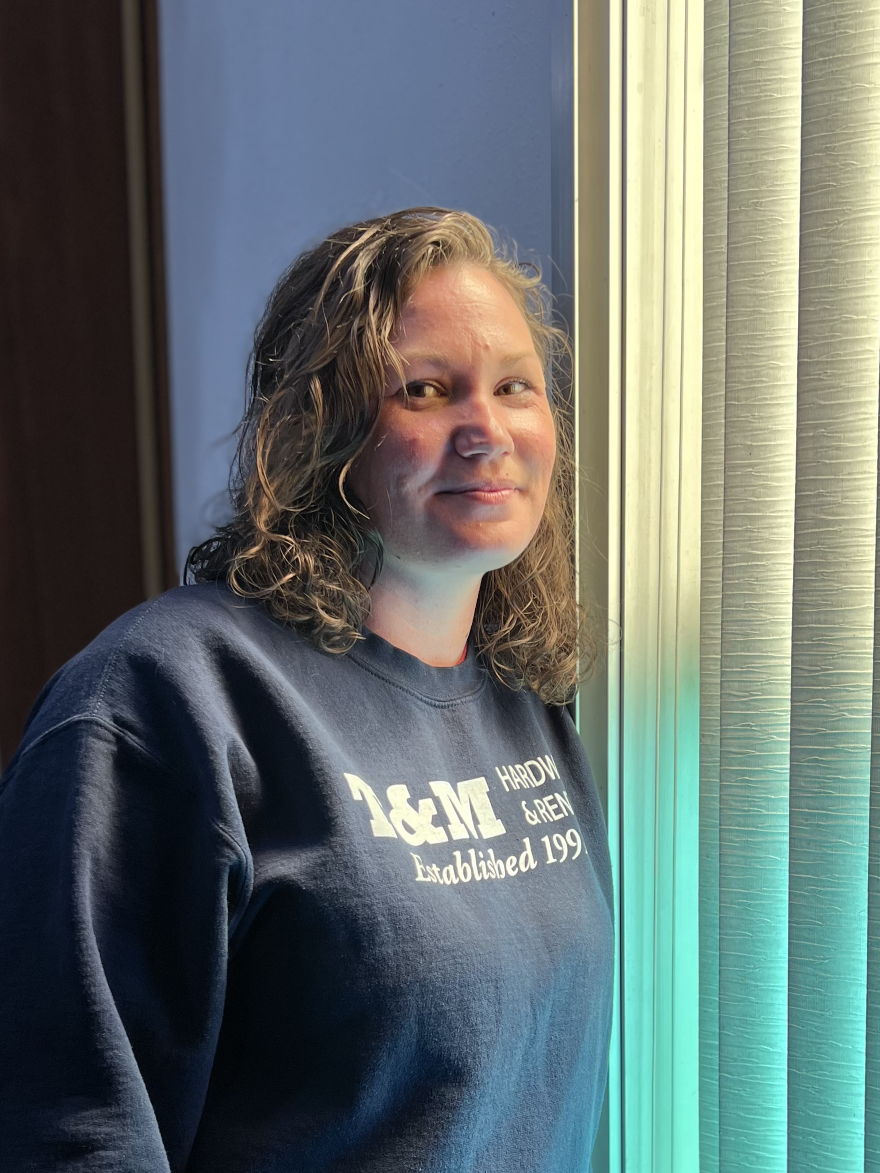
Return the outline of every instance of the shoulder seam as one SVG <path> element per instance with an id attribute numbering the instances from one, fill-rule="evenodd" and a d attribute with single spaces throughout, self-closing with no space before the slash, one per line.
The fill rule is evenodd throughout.
<path id="1" fill-rule="evenodd" d="M 119 737 L 152 761 L 163 772 L 178 781 L 191 792 L 191 787 L 183 775 L 156 755 L 145 745 L 129 733 L 112 722 L 91 714 L 78 714 L 68 718 L 45 731 L 30 744 L 22 749 L 21 754 L 16 765 L 41 743 L 72 725 L 79 723 L 86 723 L 96 725 Z M 248 853 L 235 836 L 217 820 L 209 817 L 208 820 L 215 829 L 234 849 L 247 869 L 249 866 Z M 10 775 L 3 776 L 3 784 Z"/>
<path id="2" fill-rule="evenodd" d="M 37 747 L 54 735 L 77 723 L 89 723 L 100 727 L 125 741 L 149 759 L 166 774 L 180 782 L 188 790 L 193 793 L 191 785 L 186 778 L 166 762 L 160 758 L 145 745 L 129 733 L 112 722 L 90 713 L 80 713 L 72 716 L 46 730 L 25 747 L 21 748 L 15 766 L 16 770 L 21 761 Z M 13 770 L 4 774 L 2 781 L 4 785 Z"/>
<path id="3" fill-rule="evenodd" d="M 183 780 L 176 771 L 136 738 L 113 722 L 89 712 L 73 715 L 47 729 L 21 750 L 21 758 L 25 756 L 44 741 L 54 734 L 73 724 L 87 722 L 100 726 L 121 737 L 154 761 L 161 768 L 168 773 Z"/>
<path id="4" fill-rule="evenodd" d="M 104 729 L 125 741 L 149 759 L 165 774 L 179 781 L 192 793 L 191 786 L 181 774 L 159 758 L 137 739 L 110 721 L 90 714 L 77 714 L 51 727 L 23 749 L 16 765 L 29 753 L 39 745 L 72 725 L 88 723 Z M 244 874 L 236 898 L 236 905 L 228 924 L 228 940 L 232 936 L 245 911 L 249 899 L 253 870 L 250 854 L 230 831 L 214 818 L 209 816 L 205 819 L 214 830 L 233 850 L 242 865 Z M 7 772 L 0 781 L 0 793 L 4 789 L 13 772 Z"/>
<path id="5" fill-rule="evenodd" d="M 102 699 L 110 678 L 111 672 L 131 636 L 164 596 L 159 595 L 148 603 L 140 616 L 129 628 L 109 657 L 102 673 L 100 683 L 92 702 L 90 716 L 95 714 Z"/>

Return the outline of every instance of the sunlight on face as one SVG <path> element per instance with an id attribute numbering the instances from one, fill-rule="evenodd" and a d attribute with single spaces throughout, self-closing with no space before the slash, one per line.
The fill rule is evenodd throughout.
<path id="1" fill-rule="evenodd" d="M 386 566 L 400 574 L 418 576 L 419 571 L 477 576 L 513 561 L 528 546 L 543 516 L 556 452 L 555 428 L 546 392 L 543 370 L 526 321 L 509 293 L 493 275 L 473 265 L 435 268 L 419 283 L 404 310 L 392 341 L 404 364 L 409 401 L 405 401 L 398 372 L 388 369 L 384 403 L 373 443 L 352 468 L 350 484 L 367 509 L 386 545 Z M 482 495 L 469 490 L 478 485 L 506 485 L 506 491 Z"/>

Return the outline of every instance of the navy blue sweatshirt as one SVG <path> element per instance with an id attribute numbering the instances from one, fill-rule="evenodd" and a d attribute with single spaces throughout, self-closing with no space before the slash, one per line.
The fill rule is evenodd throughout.
<path id="1" fill-rule="evenodd" d="M 432 667 L 368 631 L 349 655 L 326 654 L 221 583 L 179 587 L 126 613 L 59 671 L 42 691 L 0 786 L 0 1162 L 3 1173 L 369 1173 L 581 1173 L 588 1168 L 606 1081 L 611 1011 L 613 920 L 607 833 L 587 759 L 568 712 L 497 684 L 473 652 L 452 668 Z"/>

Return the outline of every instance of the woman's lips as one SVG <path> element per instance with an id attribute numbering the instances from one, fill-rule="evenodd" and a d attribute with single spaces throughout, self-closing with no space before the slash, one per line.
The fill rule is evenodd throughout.
<path id="1" fill-rule="evenodd" d="M 500 504 L 509 500 L 517 490 L 512 488 L 495 490 L 482 490 L 448 491 L 446 495 L 455 496 L 486 504 Z"/>

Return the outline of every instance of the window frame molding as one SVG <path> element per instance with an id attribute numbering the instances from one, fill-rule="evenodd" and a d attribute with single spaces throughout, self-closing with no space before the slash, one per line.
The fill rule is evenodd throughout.
<path id="1" fill-rule="evenodd" d="M 609 645 L 602 668 L 580 690 L 575 711 L 578 729 L 590 758 L 607 816 L 616 906 L 615 1003 L 606 1104 L 593 1158 L 593 1173 L 699 1173 L 699 652 L 702 327 L 703 6 L 688 0 L 614 1 L 577 0 L 570 12 L 572 28 L 572 134 L 574 413 L 578 470 L 577 556 L 579 597 L 605 624 Z"/>

